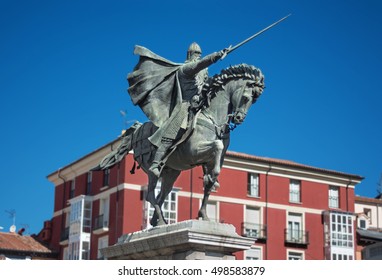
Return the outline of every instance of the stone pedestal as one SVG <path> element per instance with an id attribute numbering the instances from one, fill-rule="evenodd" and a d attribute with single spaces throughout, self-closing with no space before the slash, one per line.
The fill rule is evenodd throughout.
<path id="1" fill-rule="evenodd" d="M 202 260 L 206 259 L 211 260 L 233 260 L 236 258 L 232 253 L 248 249 L 254 244 L 255 240 L 237 235 L 234 225 L 207 221 L 197 220 L 189 220 L 182 222 L 153 228 L 121 236 L 115 245 L 100 250 L 107 259 L 166 260 Z"/>

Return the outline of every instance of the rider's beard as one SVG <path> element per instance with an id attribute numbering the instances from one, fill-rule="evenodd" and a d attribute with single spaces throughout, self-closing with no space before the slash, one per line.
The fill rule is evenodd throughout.
<path id="1" fill-rule="evenodd" d="M 193 56 L 188 60 L 185 62 L 195 62 L 200 60 L 200 56 Z"/>

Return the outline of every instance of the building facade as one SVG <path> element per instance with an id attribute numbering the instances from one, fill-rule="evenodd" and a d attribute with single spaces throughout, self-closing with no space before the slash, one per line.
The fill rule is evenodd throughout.
<path id="1" fill-rule="evenodd" d="M 382 197 L 372 198 L 357 196 L 355 198 L 355 211 L 357 218 L 357 259 L 367 259 L 382 260 Z"/>
<path id="2" fill-rule="evenodd" d="M 361 176 L 303 165 L 290 161 L 259 157 L 235 152 L 228 152 L 219 178 L 220 188 L 211 194 L 207 210 L 208 216 L 216 221 L 233 224 L 240 235 L 253 238 L 254 242 L 252 249 L 235 254 L 237 259 L 254 259 L 275 260 L 292 259 L 296 260 L 355 259 L 356 253 L 356 218 L 354 206 L 355 197 L 354 192 L 355 186 L 363 180 Z M 119 144 L 118 139 L 47 176 L 54 185 L 55 191 L 54 212 L 47 235 L 51 246 L 60 253 L 60 259 L 103 259 L 99 249 L 115 244 L 120 236 L 150 227 L 149 218 L 153 211 L 144 199 L 147 188 L 147 178 L 142 170 L 136 169 L 135 174 L 131 174 L 134 163 L 133 154 L 129 154 L 118 164 L 109 170 L 89 172 L 101 159 Z M 183 172 L 175 183 L 173 190 L 163 205 L 163 211 L 169 223 L 177 222 L 196 218 L 203 195 L 203 176 L 201 167 Z"/>

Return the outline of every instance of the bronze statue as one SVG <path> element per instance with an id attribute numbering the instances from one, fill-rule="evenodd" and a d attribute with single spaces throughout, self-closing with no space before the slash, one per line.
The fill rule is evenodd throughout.
<path id="1" fill-rule="evenodd" d="M 190 169 L 196 166 L 202 166 L 204 174 L 204 196 L 197 216 L 208 221 L 206 208 L 211 189 L 218 186 L 217 179 L 223 163 L 225 153 L 229 145 L 231 124 L 241 124 L 244 120 L 250 107 L 262 93 L 264 86 L 264 77 L 261 71 L 253 66 L 241 64 L 226 69 L 206 81 L 201 91 L 201 108 L 196 112 L 189 129 L 184 134 L 175 144 L 176 148 L 172 150 L 167 156 L 165 165 L 160 176 L 162 180 L 160 193 L 156 198 L 154 192 L 159 179 L 150 169 L 155 156 L 156 147 L 148 140 L 158 129 L 153 122 L 136 123 L 122 135 L 122 141 L 119 147 L 104 158 L 96 169 L 104 169 L 109 168 L 121 160 L 130 150 L 134 149 L 134 158 L 148 176 L 148 191 L 146 199 L 154 206 L 155 212 L 150 222 L 153 226 L 166 224 L 161 209 L 164 200 L 171 191 L 174 183 L 182 170 Z"/>
<path id="2" fill-rule="evenodd" d="M 148 176 L 148 191 L 146 199 L 154 207 L 155 211 L 150 222 L 153 226 L 166 224 L 161 208 L 167 195 L 171 192 L 174 183 L 181 171 L 190 169 L 196 166 L 202 166 L 204 175 L 204 196 L 198 213 L 198 217 L 208 221 L 206 207 L 211 190 L 219 186 L 217 179 L 220 173 L 226 151 L 229 145 L 230 133 L 233 127 L 243 122 L 251 105 L 254 104 L 264 89 L 264 76 L 258 68 L 245 64 L 241 64 L 222 70 L 220 74 L 208 78 L 207 67 L 224 57 L 229 53 L 288 17 L 287 16 L 278 21 L 233 47 L 228 48 L 201 58 L 201 48 L 195 43 L 191 44 L 187 54 L 187 61 L 182 64 L 174 63 L 140 46 L 135 47 L 134 53 L 140 56 L 139 61 L 133 72 L 128 75 L 129 86 L 128 91 L 134 105 L 139 105 L 150 121 L 143 124 L 137 122 L 122 135 L 120 146 L 104 158 L 94 170 L 107 169 L 119 162 L 130 150 L 134 150 L 134 158 Z M 154 191 L 160 178 L 162 179 L 160 194 L 156 198 Z"/>
<path id="3" fill-rule="evenodd" d="M 201 47 L 196 43 L 192 43 L 188 49 L 186 62 L 180 66 L 172 62 L 170 67 L 174 71 L 167 75 L 167 71 L 163 71 L 164 75 L 160 77 L 162 71 L 158 71 L 158 78 L 159 84 L 153 83 L 151 77 L 153 64 L 160 69 L 169 67 L 160 64 L 165 59 L 160 59 L 158 55 L 152 56 L 150 51 L 139 46 L 137 46 L 134 52 L 141 55 L 141 60 L 133 72 L 127 76 L 130 86 L 128 90 L 131 96 L 135 96 L 140 95 L 142 91 L 147 92 L 149 96 L 145 96 L 145 102 L 148 98 L 153 103 L 153 99 L 158 100 L 155 108 L 147 106 L 144 102 L 140 101 L 136 103 L 132 98 L 135 105 L 139 104 L 148 116 L 159 128 L 156 133 L 149 138 L 151 143 L 158 147 L 150 170 L 159 178 L 161 171 L 165 164 L 164 159 L 169 149 L 173 146 L 174 142 L 182 136 L 199 105 L 199 96 L 203 85 L 208 78 L 207 67 L 216 62 L 227 53 L 228 49 L 218 52 L 213 53 L 201 59 Z M 169 105 L 175 102 L 174 106 L 166 107 L 159 103 L 164 101 Z M 172 86 L 167 86 L 166 79 L 170 80 L 174 79 Z M 163 123 L 155 122 L 163 116 L 165 116 Z M 160 83 L 166 83 L 164 90 Z M 146 73 L 150 77 L 148 78 L 142 73 Z M 155 115 L 154 119 L 150 118 Z"/>

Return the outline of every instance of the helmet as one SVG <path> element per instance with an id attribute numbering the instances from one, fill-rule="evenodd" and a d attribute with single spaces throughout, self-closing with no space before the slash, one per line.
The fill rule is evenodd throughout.
<path id="1" fill-rule="evenodd" d="M 187 60 L 190 60 L 192 56 L 194 53 L 198 53 L 201 54 L 202 52 L 202 51 L 199 45 L 195 42 L 193 42 L 189 47 L 187 53 Z"/>

